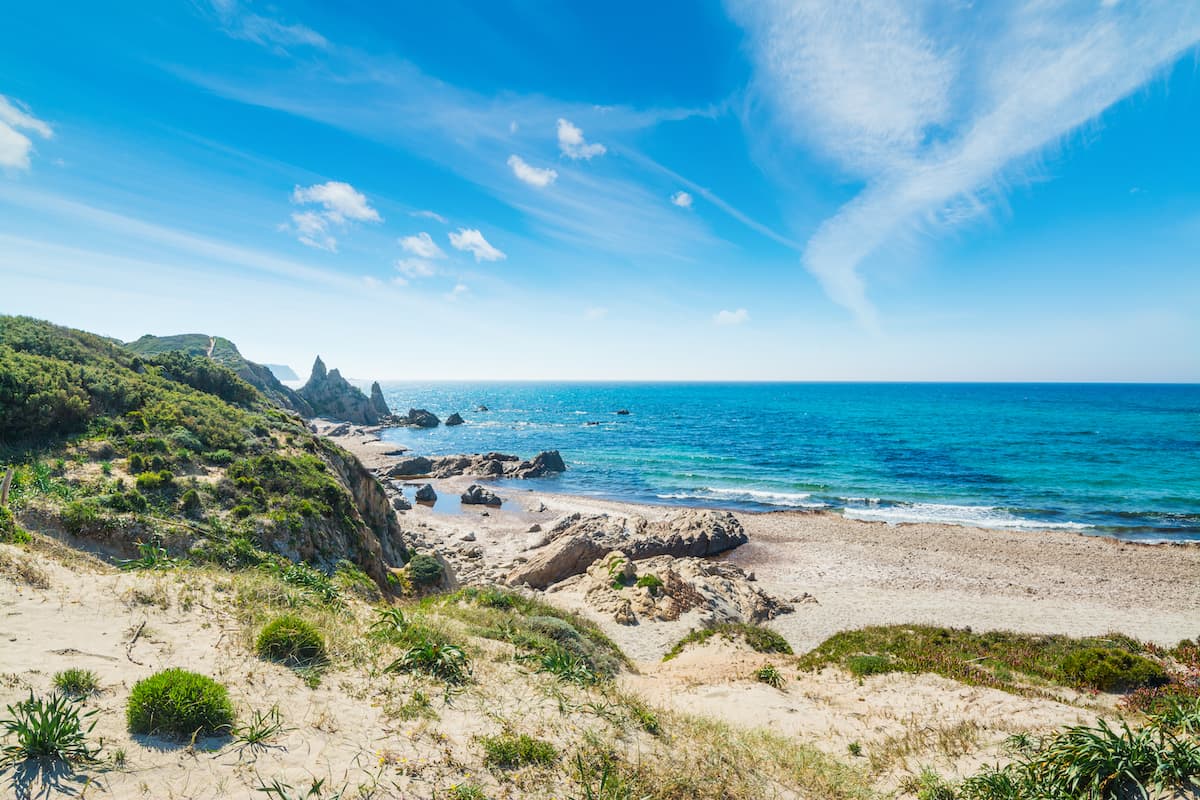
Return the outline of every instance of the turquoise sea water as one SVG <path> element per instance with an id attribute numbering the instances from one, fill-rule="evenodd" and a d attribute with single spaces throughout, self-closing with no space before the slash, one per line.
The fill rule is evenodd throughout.
<path id="1" fill-rule="evenodd" d="M 540 489 L 659 503 L 755 510 L 830 508 L 853 518 L 890 521 L 934 521 L 1003 528 L 1063 528 L 1136 539 L 1200 541 L 1200 385 L 1001 384 L 709 384 L 393 383 L 382 387 L 392 409 L 427 408 L 442 417 L 461 411 L 466 425 L 431 430 L 389 429 L 384 438 L 426 455 L 497 450 L 527 457 L 543 449 L 559 449 L 570 468 L 563 476 L 541 480 Z"/>

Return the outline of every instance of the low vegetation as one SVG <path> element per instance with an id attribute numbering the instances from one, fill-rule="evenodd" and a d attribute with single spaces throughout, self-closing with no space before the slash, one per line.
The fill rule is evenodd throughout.
<path id="1" fill-rule="evenodd" d="M 79 702 L 62 694 L 53 694 L 47 697 L 35 697 L 31 692 L 26 700 L 7 707 L 7 715 L 0 720 L 0 772 L 29 759 L 50 760 L 80 763 L 93 762 L 99 749 L 88 744 L 88 737 L 96 723 L 94 718 L 97 711 L 81 712 Z"/>
<path id="2" fill-rule="evenodd" d="M 259 657 L 293 666 L 311 665 L 325 659 L 325 644 L 321 633 L 309 622 L 294 614 L 287 614 L 274 619 L 263 628 L 257 639 L 255 649 Z"/>
<path id="3" fill-rule="evenodd" d="M 129 729 L 132 733 L 157 735 L 184 740 L 202 736 L 224 735 L 229 733 L 234 721 L 234 711 L 224 686 L 206 676 L 173 667 L 157 673 L 136 683 L 133 687 L 127 705 L 127 720 Z"/>
<path id="4" fill-rule="evenodd" d="M 485 763 L 490 766 L 502 769 L 513 769 L 528 765 L 548 766 L 555 763 L 559 757 L 558 751 L 551 743 L 523 734 L 503 733 L 499 735 L 482 737 L 478 740 L 485 754 Z"/>
<path id="5" fill-rule="evenodd" d="M 85 697 L 96 693 L 99 689 L 99 679 L 93 671 L 79 668 L 71 668 L 54 674 L 53 682 L 56 689 L 63 694 L 74 697 Z"/>
<path id="6" fill-rule="evenodd" d="M 1017 693 L 1037 692 L 1039 688 L 1054 685 L 1094 691 L 1122 691 L 1166 685 L 1170 680 L 1169 671 L 1152 649 L 1122 634 L 1082 639 L 1056 635 L 1036 635 L 1002 632 L 976 633 L 970 630 L 911 625 L 870 627 L 836 634 L 799 659 L 800 669 L 817 669 L 829 665 L 839 665 L 858 677 L 893 672 L 930 672 L 969 684 L 987 686 Z"/>
<path id="7" fill-rule="evenodd" d="M 687 647 L 693 645 L 701 645 L 718 636 L 730 641 L 741 640 L 754 651 L 763 653 L 792 654 L 792 649 L 785 639 L 775 632 L 762 626 L 743 623 L 724 623 L 692 631 L 675 644 L 664 656 L 664 661 L 670 660 L 678 656 Z"/>

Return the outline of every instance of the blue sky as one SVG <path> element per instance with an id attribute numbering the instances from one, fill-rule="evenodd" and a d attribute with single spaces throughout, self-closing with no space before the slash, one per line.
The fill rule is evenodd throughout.
<path id="1" fill-rule="evenodd" d="M 404 4 L 179 0 L 139 4 L 20 4 L 6 10 L 0 39 L 0 311 L 34 315 L 129 340 L 143 333 L 205 332 L 229 336 L 252 358 L 307 369 L 317 352 L 349 376 L 386 379 L 1200 380 L 1200 4 L 1172 1 L 881 2 L 442 3 Z"/>

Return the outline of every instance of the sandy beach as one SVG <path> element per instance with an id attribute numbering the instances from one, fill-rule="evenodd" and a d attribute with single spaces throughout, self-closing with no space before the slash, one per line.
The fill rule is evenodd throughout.
<path id="1" fill-rule="evenodd" d="M 810 649 L 837 631 L 878 624 L 910 623 L 1083 636 L 1117 632 L 1166 646 L 1200 634 L 1200 545 L 1141 544 L 1059 530 L 1001 530 L 937 524 L 892 524 L 851 520 L 832 512 L 737 513 L 750 542 L 721 556 L 753 573 L 762 589 L 785 600 L 810 595 L 816 600 L 795 604 L 795 611 L 771 621 L 798 652 Z M 492 487 L 505 501 L 499 510 L 460 505 L 458 495 L 471 482 L 489 485 L 485 479 L 458 477 L 431 481 L 441 498 L 432 508 L 419 505 L 401 515 L 407 527 L 414 527 L 431 545 L 451 549 L 464 547 L 463 537 L 472 533 L 496 579 L 527 548 L 531 523 L 545 524 L 573 512 L 661 519 L 679 507 L 628 503 L 539 491 L 537 480 L 507 481 Z M 620 626 L 611 626 L 622 645 L 636 658 L 656 659 L 677 633 L 675 624 L 654 623 L 673 630 L 653 636 L 641 625 L 634 636 Z M 376 469 L 395 460 L 373 433 L 350 433 L 335 440 Z"/>

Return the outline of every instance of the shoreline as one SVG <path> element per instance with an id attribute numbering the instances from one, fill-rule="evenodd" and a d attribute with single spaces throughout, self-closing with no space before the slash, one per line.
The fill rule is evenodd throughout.
<path id="1" fill-rule="evenodd" d="M 799 651 L 810 649 L 835 632 L 878 624 L 921 624 L 1081 636 L 1119 632 L 1164 646 L 1197 635 L 1200 581 L 1200 546 L 1188 542 L 1142 543 L 1072 530 L 995 529 L 943 523 L 895 523 L 849 519 L 829 510 L 782 509 L 774 511 L 733 511 L 749 537 L 748 543 L 716 557 L 754 574 L 758 587 L 782 599 L 813 596 L 770 622 Z M 492 483 L 485 478 L 464 476 L 429 480 L 442 498 L 432 509 L 418 505 L 399 517 L 429 547 L 464 550 L 464 537 L 483 551 L 482 561 L 499 567 L 481 576 L 484 581 L 499 579 L 505 566 L 523 557 L 531 523 L 544 524 L 572 512 L 658 519 L 689 507 L 651 504 L 546 491 L 536 481 Z M 635 659 L 656 659 L 667 644 L 687 632 L 674 623 L 653 623 L 630 629 L 609 626 Z M 333 439 L 376 469 L 395 461 L 382 451 L 396 448 L 353 432 Z M 460 506 L 456 495 L 472 481 L 488 485 L 506 500 L 503 506 L 484 515 L 474 507 Z M 586 613 L 587 609 L 551 586 L 549 593 Z"/>

